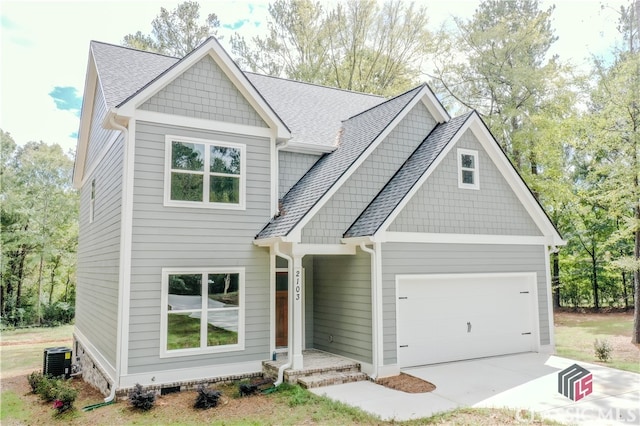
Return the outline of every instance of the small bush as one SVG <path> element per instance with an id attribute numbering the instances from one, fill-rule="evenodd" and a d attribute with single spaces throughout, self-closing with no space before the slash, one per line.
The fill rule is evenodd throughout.
<path id="1" fill-rule="evenodd" d="M 43 376 L 41 381 L 38 383 L 37 387 L 36 392 L 40 397 L 43 401 L 50 402 L 54 401 L 56 398 L 59 385 L 59 380 L 47 376 Z"/>
<path id="2" fill-rule="evenodd" d="M 38 388 L 44 377 L 42 373 L 38 371 L 35 371 L 31 373 L 26 377 L 31 388 L 31 392 L 34 394 L 37 393 Z"/>
<path id="3" fill-rule="evenodd" d="M 136 384 L 134 388 L 130 391 L 128 396 L 130 404 L 135 408 L 143 411 L 147 411 L 154 407 L 155 400 L 156 396 L 154 391 L 144 391 L 140 384 Z"/>
<path id="4" fill-rule="evenodd" d="M 65 382 L 60 382 L 57 388 L 56 397 L 54 402 L 54 406 L 58 411 L 58 413 L 62 413 L 73 408 L 73 404 L 77 397 L 78 391 L 71 386 Z"/>
<path id="5" fill-rule="evenodd" d="M 608 362 L 611 358 L 611 353 L 613 349 L 607 340 L 602 340 L 596 339 L 594 343 L 595 357 L 600 361 L 604 362 Z"/>
<path id="6" fill-rule="evenodd" d="M 198 394 L 193 408 L 203 409 L 207 409 L 215 407 L 218 405 L 221 396 L 221 392 L 216 390 L 206 388 L 204 385 L 200 385 L 197 390 Z"/>

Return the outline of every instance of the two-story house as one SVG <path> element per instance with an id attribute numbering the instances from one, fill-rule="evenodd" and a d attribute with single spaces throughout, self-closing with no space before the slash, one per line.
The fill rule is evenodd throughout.
<path id="1" fill-rule="evenodd" d="M 91 42 L 73 183 L 81 192 L 76 321 L 73 346 L 86 379 L 108 395 L 137 384 L 156 387 L 256 374 L 275 351 L 287 351 L 289 369 L 304 368 L 304 349 L 316 349 L 360 362 L 363 372 L 374 378 L 397 374 L 403 367 L 520 352 L 554 350 L 549 253 L 564 241 L 475 111 L 452 119 L 426 84 L 390 99 L 241 71 L 213 37 L 182 59 L 96 42 Z"/>

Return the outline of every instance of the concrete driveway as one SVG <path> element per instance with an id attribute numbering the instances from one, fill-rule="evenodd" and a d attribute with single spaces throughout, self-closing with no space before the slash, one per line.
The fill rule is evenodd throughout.
<path id="1" fill-rule="evenodd" d="M 543 354 L 527 353 L 411 368 L 402 371 L 436 384 L 436 390 L 430 393 L 410 394 L 385 388 L 370 382 L 359 382 L 314 389 L 313 392 L 361 408 L 386 420 L 406 420 L 428 416 L 460 407 L 504 407 L 521 409 L 518 420 L 529 424 L 533 413 L 569 424 L 585 424 L 602 425 L 611 424 L 640 425 L 640 375 L 591 364 Z M 575 363 L 590 371 L 593 375 L 593 393 L 576 402 L 558 393 L 558 372 Z"/>

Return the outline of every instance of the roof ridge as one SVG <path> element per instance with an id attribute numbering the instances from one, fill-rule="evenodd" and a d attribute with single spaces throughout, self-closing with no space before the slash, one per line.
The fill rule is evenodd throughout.
<path id="1" fill-rule="evenodd" d="M 384 99 L 386 99 L 384 96 L 370 93 L 361 92 L 353 90 L 330 86 L 315 83 L 275 76 L 248 71 L 243 71 L 243 73 L 248 74 L 285 81 L 301 84 L 322 88 L 345 92 L 348 93 L 367 96 Z"/>
<path id="2" fill-rule="evenodd" d="M 156 52 L 133 48 L 133 47 L 118 45 L 101 41 L 95 40 L 91 40 L 90 43 L 94 43 L 122 49 L 127 50 L 155 55 L 178 60 L 182 58 L 177 57 Z"/>
<path id="3" fill-rule="evenodd" d="M 426 86 L 426 82 L 422 84 L 404 92 L 398 95 L 384 101 L 377 105 L 375 105 L 352 116 L 344 120 L 343 119 L 343 123 L 364 114 L 372 110 L 382 106 L 403 96 L 415 90 L 420 89 Z"/>

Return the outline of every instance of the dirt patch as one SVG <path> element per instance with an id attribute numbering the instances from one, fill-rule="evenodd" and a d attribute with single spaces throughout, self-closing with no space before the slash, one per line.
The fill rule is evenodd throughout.
<path id="1" fill-rule="evenodd" d="M 391 389 L 402 391 L 408 393 L 423 393 L 430 392 L 436 389 L 435 385 L 429 382 L 414 376 L 409 375 L 401 372 L 399 375 L 388 377 L 376 380 L 376 383 Z"/>

